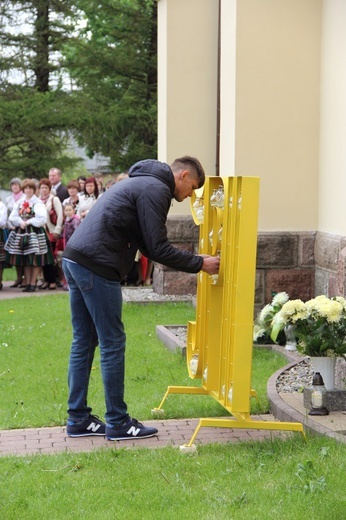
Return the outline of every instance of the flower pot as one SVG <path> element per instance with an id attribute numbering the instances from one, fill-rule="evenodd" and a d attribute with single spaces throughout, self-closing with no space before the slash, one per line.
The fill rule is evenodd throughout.
<path id="1" fill-rule="evenodd" d="M 336 357 L 310 357 L 314 372 L 319 372 L 323 379 L 326 390 L 333 390 L 335 387 L 335 373 Z"/>

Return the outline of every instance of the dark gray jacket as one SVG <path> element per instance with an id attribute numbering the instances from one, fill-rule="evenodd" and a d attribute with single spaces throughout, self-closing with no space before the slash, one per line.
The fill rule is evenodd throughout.
<path id="1" fill-rule="evenodd" d="M 170 244 L 167 238 L 166 219 L 174 195 L 175 185 L 173 173 L 167 164 L 153 160 L 145 160 L 134 164 L 129 171 L 129 178 L 115 184 L 101 196 L 69 240 L 63 255 L 67 259 L 75 261 L 93 272 L 110 280 L 119 281 L 125 277 L 132 265 L 138 249 L 146 256 L 152 260 L 181 271 L 196 273 L 202 268 L 203 258 L 177 249 Z"/>

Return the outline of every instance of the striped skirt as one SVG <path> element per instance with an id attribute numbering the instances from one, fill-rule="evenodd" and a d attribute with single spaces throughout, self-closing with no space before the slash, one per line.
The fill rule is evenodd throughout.
<path id="1" fill-rule="evenodd" d="M 2 263 L 4 262 L 6 257 L 5 250 L 4 248 L 7 236 L 6 235 L 6 231 L 8 230 L 2 229 L 0 227 L 0 263 Z"/>
<path id="2" fill-rule="evenodd" d="M 8 239 L 5 245 L 6 255 L 6 261 L 9 265 L 18 266 L 40 266 L 49 265 L 54 263 L 53 254 L 45 228 L 41 227 L 37 228 L 33 226 L 28 226 L 25 230 L 18 228 L 10 232 Z"/>

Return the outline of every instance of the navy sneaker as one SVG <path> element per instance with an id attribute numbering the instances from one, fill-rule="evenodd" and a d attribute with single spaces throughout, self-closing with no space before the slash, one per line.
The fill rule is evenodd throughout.
<path id="1" fill-rule="evenodd" d="M 151 427 L 147 427 L 133 418 L 128 418 L 125 423 L 114 427 L 106 424 L 106 438 L 109 440 L 120 440 L 137 439 L 152 437 L 159 431 L 155 428 Z"/>
<path id="2" fill-rule="evenodd" d="M 96 416 L 90 415 L 88 419 L 84 421 L 79 422 L 75 422 L 71 420 L 67 420 L 66 432 L 68 436 L 72 437 L 95 436 L 104 436 L 106 427 L 104 423 Z"/>

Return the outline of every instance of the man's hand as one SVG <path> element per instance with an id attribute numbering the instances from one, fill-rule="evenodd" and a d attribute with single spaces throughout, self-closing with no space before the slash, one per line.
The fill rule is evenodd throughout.
<path id="1" fill-rule="evenodd" d="M 216 274 L 219 272 L 220 259 L 218 256 L 200 255 L 198 255 L 203 257 L 203 264 L 201 270 L 211 275 Z"/>

